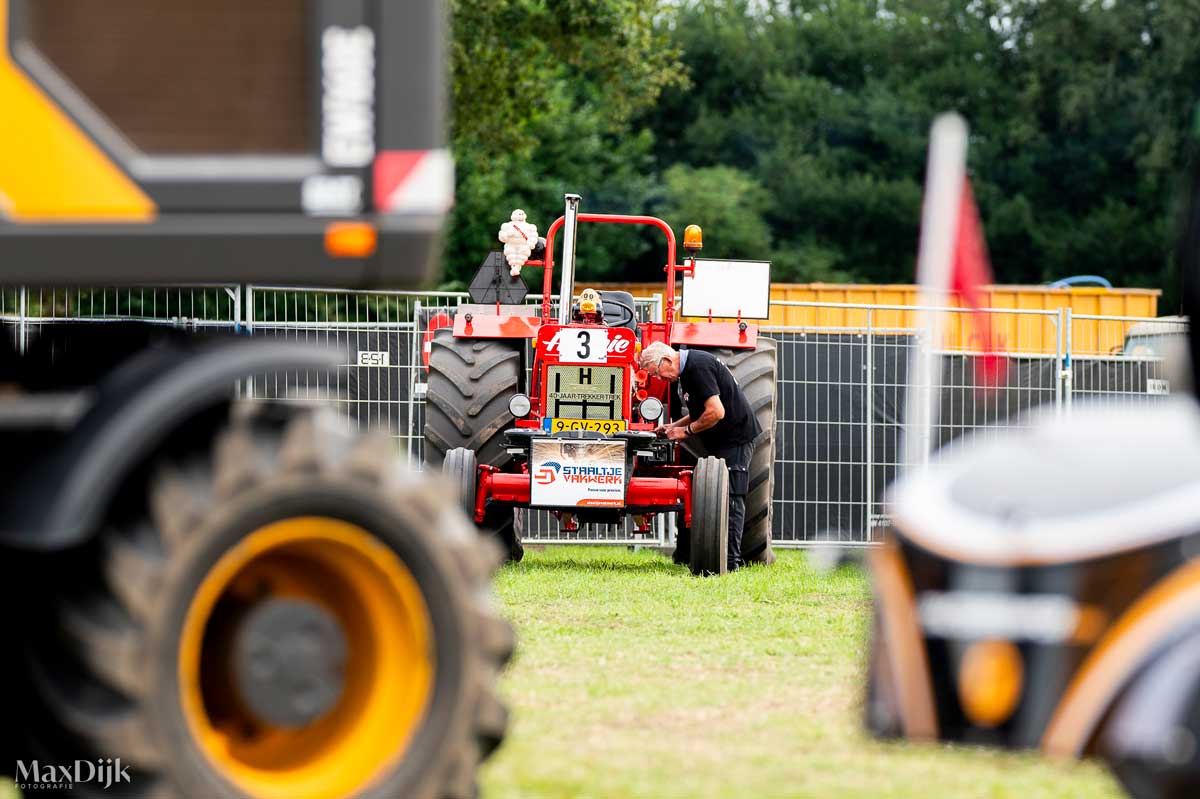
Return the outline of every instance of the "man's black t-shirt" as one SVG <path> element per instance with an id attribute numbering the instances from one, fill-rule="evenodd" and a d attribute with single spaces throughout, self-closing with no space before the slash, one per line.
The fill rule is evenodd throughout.
<path id="1" fill-rule="evenodd" d="M 699 433 L 699 437 L 707 449 L 714 451 L 732 446 L 752 443 L 761 432 L 761 428 L 750 407 L 748 401 L 727 367 L 717 358 L 710 353 L 699 350 L 689 350 L 684 368 L 679 377 L 680 390 L 692 421 L 698 420 L 704 411 L 706 399 L 718 395 L 726 413 L 716 425 Z"/>

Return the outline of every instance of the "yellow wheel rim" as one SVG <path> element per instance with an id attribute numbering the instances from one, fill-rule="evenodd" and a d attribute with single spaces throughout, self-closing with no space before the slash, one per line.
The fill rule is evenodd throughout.
<path id="1" fill-rule="evenodd" d="M 360 527 L 325 517 L 299 517 L 276 522 L 251 533 L 220 559 L 203 580 L 187 612 L 179 648 L 179 675 L 182 706 L 191 734 L 211 764 L 233 784 L 257 799 L 328 798 L 350 796 L 375 782 L 403 757 L 432 694 L 434 668 L 428 607 L 413 575 L 392 551 Z M 339 621 L 347 643 L 344 686 L 336 706 L 310 724 L 297 728 L 272 727 L 248 716 L 212 676 L 214 659 L 228 642 L 220 640 L 229 626 L 220 624 L 225 603 L 250 598 L 290 598 L 316 603 Z"/>

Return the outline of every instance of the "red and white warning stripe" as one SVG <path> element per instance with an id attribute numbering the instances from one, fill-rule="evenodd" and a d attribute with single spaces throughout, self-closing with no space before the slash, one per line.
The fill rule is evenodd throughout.
<path id="1" fill-rule="evenodd" d="M 421 213 L 442 214 L 447 213 L 453 204 L 454 182 L 454 166 L 449 151 L 445 149 L 384 151 L 377 155 L 374 166 L 374 204 L 377 211 L 383 213 L 417 214 Z"/>

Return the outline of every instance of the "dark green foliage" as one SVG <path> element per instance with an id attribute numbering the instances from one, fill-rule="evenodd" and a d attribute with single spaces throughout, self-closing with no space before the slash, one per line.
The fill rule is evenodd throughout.
<path id="1" fill-rule="evenodd" d="M 589 210 L 657 213 L 678 229 L 692 221 L 705 226 L 706 256 L 773 258 L 777 280 L 911 281 L 913 272 L 928 126 L 938 111 L 958 110 L 971 124 L 970 168 L 997 277 L 1002 282 L 1039 282 L 1073 274 L 1097 272 L 1119 285 L 1163 285 L 1187 134 L 1200 92 L 1200 1 L 1046 0 L 684 0 L 653 11 L 650 0 L 512 1 L 472 5 L 478 27 L 500 7 L 523 9 L 544 27 L 559 13 L 580 13 L 578 24 L 559 21 L 554 47 L 526 44 L 508 24 L 519 51 L 537 63 L 537 103 L 492 139 L 460 120 L 489 117 L 461 104 L 458 110 L 459 210 L 450 246 L 454 274 L 474 268 L 510 208 L 522 205 L 542 228 L 558 215 L 563 190 L 580 191 Z M 662 260 L 661 243 L 624 230 L 581 242 L 582 277 L 598 279 L 657 279 Z M 479 99 L 478 86 L 501 78 L 476 69 L 473 82 L 455 90 L 458 101 Z M 634 33 L 601 41 L 618 28 Z M 487 147 L 515 135 L 517 144 Z M 1167 283 L 1169 312 L 1176 288 Z"/>
<path id="2" fill-rule="evenodd" d="M 542 235 L 562 211 L 562 194 L 568 191 L 583 193 L 589 212 L 632 212 L 645 206 L 655 181 L 651 134 L 632 130 L 630 119 L 654 104 L 664 87 L 685 85 L 684 71 L 666 32 L 655 28 L 656 0 L 453 0 L 453 144 L 457 167 L 457 196 L 447 241 L 446 279 L 465 282 L 490 249 L 500 249 L 495 234 L 513 208 L 523 208 Z M 621 279 L 653 239 L 631 228 L 584 229 L 581 233 L 580 274 L 589 279 Z"/>

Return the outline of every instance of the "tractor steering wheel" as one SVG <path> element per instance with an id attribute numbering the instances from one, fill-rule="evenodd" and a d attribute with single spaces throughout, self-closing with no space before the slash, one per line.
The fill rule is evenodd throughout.
<path id="1" fill-rule="evenodd" d="M 623 327 L 636 320 L 636 313 L 633 307 L 621 301 L 613 299 L 608 299 L 603 301 L 606 306 L 610 304 L 615 305 L 625 312 L 625 317 L 615 323 L 604 323 L 610 327 Z"/>

